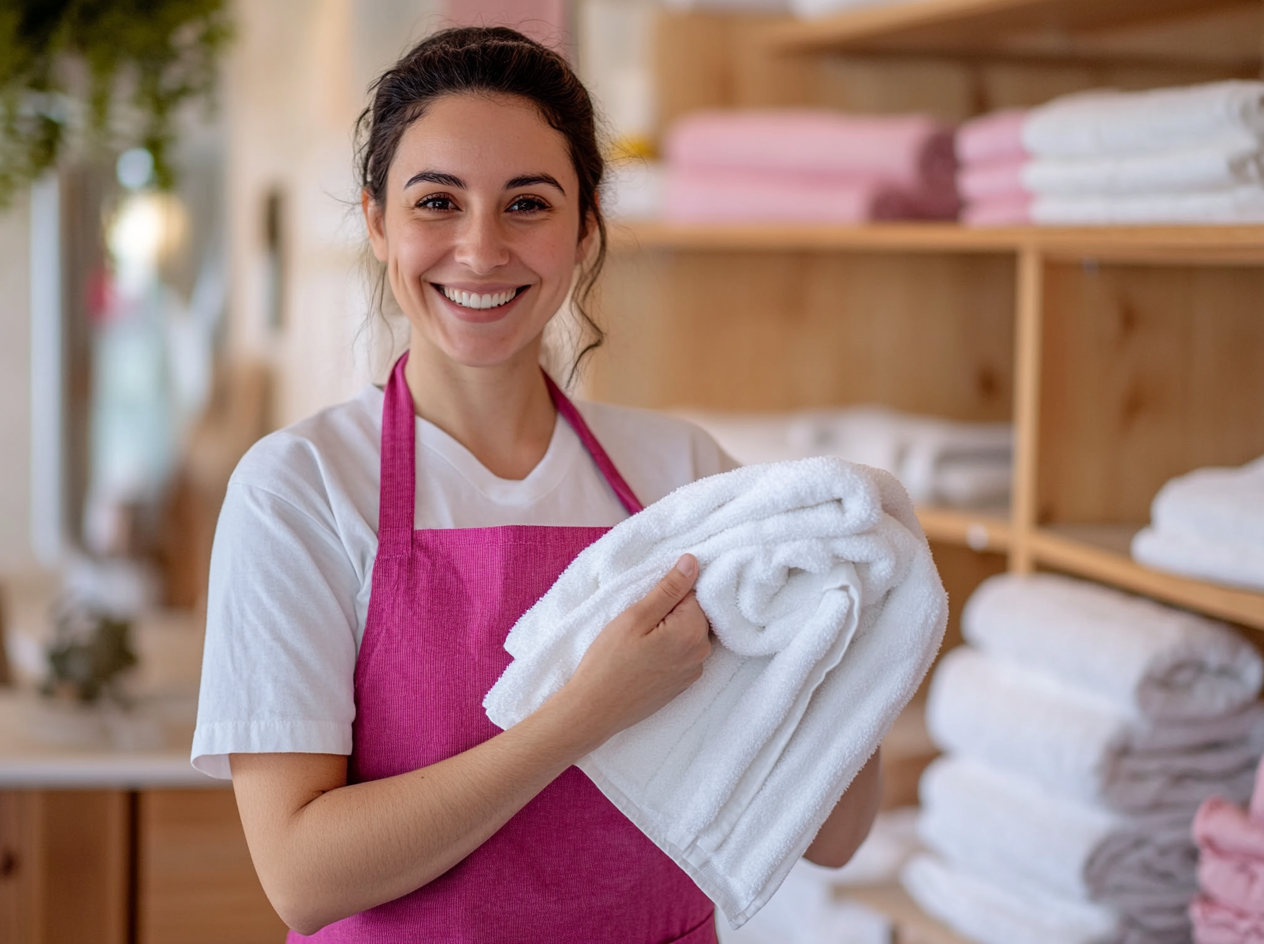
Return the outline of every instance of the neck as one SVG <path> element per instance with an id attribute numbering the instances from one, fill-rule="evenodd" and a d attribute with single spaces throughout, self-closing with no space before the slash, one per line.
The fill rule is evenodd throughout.
<path id="1" fill-rule="evenodd" d="M 439 427 L 469 450 L 487 469 L 500 478 L 519 480 L 525 478 L 542 459 L 552 438 L 557 415 L 538 363 L 538 351 L 534 345 L 509 363 L 492 367 L 468 367 L 454 362 L 414 335 L 405 374 L 416 414 Z"/>

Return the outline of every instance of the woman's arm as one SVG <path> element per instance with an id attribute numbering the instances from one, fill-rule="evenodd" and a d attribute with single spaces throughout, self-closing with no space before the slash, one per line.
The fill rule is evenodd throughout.
<path id="1" fill-rule="evenodd" d="M 652 714 L 695 681 L 710 650 L 709 625 L 691 592 L 697 573 L 697 562 L 687 554 L 648 596 L 610 623 L 592 644 L 572 679 L 536 712 L 517 725 L 470 750 L 420 770 L 376 781 L 346 785 L 346 756 L 319 754 L 233 754 L 231 760 L 234 788 L 252 858 L 268 898 L 284 921 L 300 933 L 311 933 L 332 922 L 405 894 L 436 878 L 473 851 L 564 770 L 615 733 Z"/>
<path id="2" fill-rule="evenodd" d="M 818 865 L 836 868 L 847 863 L 867 836 L 878 810 L 881 796 L 880 748 L 859 772 L 834 808 L 803 857 Z"/>

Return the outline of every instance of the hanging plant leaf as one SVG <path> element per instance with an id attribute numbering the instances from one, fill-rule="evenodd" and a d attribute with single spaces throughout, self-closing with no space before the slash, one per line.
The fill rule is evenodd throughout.
<path id="1" fill-rule="evenodd" d="M 190 100 L 209 98 L 214 89 L 218 57 L 233 34 L 225 0 L 8 0 L 0 10 L 0 206 L 8 204 L 14 193 L 57 164 L 70 142 L 82 139 L 87 147 L 104 150 L 143 146 L 152 153 L 157 185 L 169 188 L 175 180 L 170 155 L 174 139 L 174 118 L 181 105 Z"/>

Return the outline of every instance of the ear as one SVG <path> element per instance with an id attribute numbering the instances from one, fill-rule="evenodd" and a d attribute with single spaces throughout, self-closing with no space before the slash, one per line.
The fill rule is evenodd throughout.
<path id="1" fill-rule="evenodd" d="M 597 221 L 597 213 L 600 209 L 600 194 L 594 194 L 594 200 L 597 212 L 590 212 L 585 222 L 583 234 L 578 243 L 576 249 L 575 264 L 579 265 L 584 263 L 588 258 L 599 236 Z"/>
<path id="2" fill-rule="evenodd" d="M 362 209 L 370 242 L 375 258 L 380 262 L 386 263 L 388 257 L 383 208 L 374 201 L 369 191 L 364 188 L 361 195 Z"/>

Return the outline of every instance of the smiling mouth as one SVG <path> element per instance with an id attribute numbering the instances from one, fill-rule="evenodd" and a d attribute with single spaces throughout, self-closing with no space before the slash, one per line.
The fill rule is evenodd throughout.
<path id="1" fill-rule="evenodd" d="M 519 294 L 527 289 L 527 285 L 508 290 L 494 293 L 482 294 L 454 289 L 443 285 L 432 283 L 447 299 L 462 307 L 474 310 L 483 310 L 497 308 L 509 303 Z"/>

